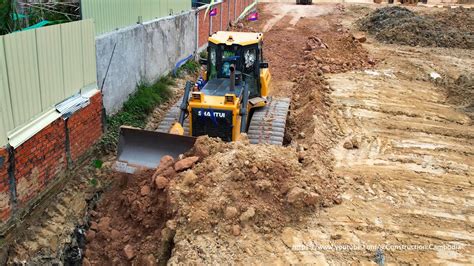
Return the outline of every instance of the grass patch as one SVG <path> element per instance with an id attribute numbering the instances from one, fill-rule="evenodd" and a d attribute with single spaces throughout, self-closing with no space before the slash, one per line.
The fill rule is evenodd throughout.
<path id="1" fill-rule="evenodd" d="M 92 161 L 92 166 L 97 169 L 101 169 L 103 165 L 103 161 L 98 159 Z"/>
<path id="2" fill-rule="evenodd" d="M 115 115 L 107 117 L 107 130 L 100 142 L 100 148 L 102 152 L 107 153 L 113 152 L 116 150 L 120 126 L 124 125 L 141 128 L 144 128 L 148 115 L 159 105 L 165 102 L 172 96 L 172 92 L 169 87 L 170 86 L 175 84 L 173 78 L 166 76 L 161 78 L 154 84 L 143 84 L 139 85 L 136 92 L 130 96 L 127 102 L 123 106 L 122 110 Z"/>
<path id="3" fill-rule="evenodd" d="M 177 76 L 180 77 L 184 76 L 186 74 L 195 74 L 199 72 L 200 66 L 198 62 L 194 60 L 189 60 L 177 70 Z"/>

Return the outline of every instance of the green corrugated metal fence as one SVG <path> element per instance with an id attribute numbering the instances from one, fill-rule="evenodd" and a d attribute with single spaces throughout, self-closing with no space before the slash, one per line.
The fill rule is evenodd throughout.
<path id="1" fill-rule="evenodd" d="M 83 19 L 94 19 L 96 28 L 96 33 L 101 34 L 121 28 L 139 23 L 144 22 L 174 14 L 178 14 L 184 11 L 191 10 L 192 0 L 82 0 L 81 5 L 82 15 Z"/>
<path id="2" fill-rule="evenodd" d="M 9 34 L 0 37 L 0 147 L 7 143 L 7 132 L 25 124 L 41 114 L 52 109 L 54 105 L 77 93 L 83 88 L 96 84 L 95 34 L 92 20 L 79 21 Z"/>

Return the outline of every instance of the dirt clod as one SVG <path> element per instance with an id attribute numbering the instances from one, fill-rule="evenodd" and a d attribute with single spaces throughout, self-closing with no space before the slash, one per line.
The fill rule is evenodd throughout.
<path id="1" fill-rule="evenodd" d="M 232 234 L 235 236 L 239 236 L 241 233 L 241 229 L 239 225 L 233 225 L 232 228 Z"/>
<path id="2" fill-rule="evenodd" d="M 191 168 L 199 159 L 199 157 L 197 156 L 192 156 L 178 161 L 178 162 L 175 163 L 174 168 L 176 172 L 178 172 Z"/>
<path id="3" fill-rule="evenodd" d="M 155 180 L 155 184 L 158 189 L 163 189 L 167 187 L 169 182 L 167 178 L 163 176 L 157 176 Z"/>
<path id="4" fill-rule="evenodd" d="M 239 219 L 240 219 L 241 222 L 246 222 L 250 220 L 251 218 L 255 216 L 255 208 L 251 207 L 249 207 L 245 212 L 241 214 Z"/>
<path id="5" fill-rule="evenodd" d="M 131 245 L 127 244 L 123 249 L 124 254 L 125 256 L 128 260 L 132 260 L 135 256 L 135 253 L 133 247 Z"/>
<path id="6" fill-rule="evenodd" d="M 86 234 L 86 240 L 87 242 L 91 242 L 96 236 L 96 232 L 92 230 L 89 230 Z"/>
<path id="7" fill-rule="evenodd" d="M 195 184 L 196 184 L 197 180 L 198 180 L 198 176 L 191 170 L 189 170 L 184 173 L 183 182 L 186 185 L 191 186 Z"/>
<path id="8" fill-rule="evenodd" d="M 149 186 L 146 185 L 141 187 L 141 193 L 140 191 L 141 196 L 146 196 L 150 194 L 150 190 L 151 191 Z"/>
<path id="9" fill-rule="evenodd" d="M 297 187 L 293 188 L 292 188 L 288 194 L 287 199 L 288 202 L 295 205 L 302 202 L 305 196 L 305 190 L 301 188 Z"/>
<path id="10" fill-rule="evenodd" d="M 227 219 L 231 219 L 238 216 L 239 212 L 237 209 L 238 208 L 232 207 L 227 207 L 225 211 L 225 218 Z"/>

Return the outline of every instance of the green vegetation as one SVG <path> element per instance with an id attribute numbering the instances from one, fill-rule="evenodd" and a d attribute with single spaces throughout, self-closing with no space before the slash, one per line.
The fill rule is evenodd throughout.
<path id="1" fill-rule="evenodd" d="M 98 159 L 96 159 L 92 161 L 92 164 L 94 168 L 98 169 L 102 168 L 103 164 L 103 161 Z"/>
<path id="2" fill-rule="evenodd" d="M 155 84 L 143 84 L 139 85 L 137 91 L 129 97 L 129 100 L 124 105 L 121 111 L 113 116 L 107 117 L 107 131 L 101 140 L 100 145 L 101 151 L 106 153 L 115 151 L 119 134 L 119 130 L 120 126 L 124 125 L 141 128 L 145 126 L 148 115 L 153 112 L 155 107 L 165 102 L 172 96 L 172 92 L 169 88 L 169 86 L 174 85 L 174 81 L 168 76 L 160 78 Z"/>
<path id="3" fill-rule="evenodd" d="M 98 180 L 95 178 L 93 178 L 89 180 L 89 182 L 90 186 L 95 187 L 97 187 L 98 183 Z"/>
<path id="4" fill-rule="evenodd" d="M 30 26 L 32 26 L 38 23 L 46 21 L 46 25 L 56 24 L 69 22 L 79 20 L 81 19 L 80 12 L 80 7 L 79 3 L 63 1 L 46 2 L 40 1 L 21 1 L 21 2 L 13 0 L 0 0 L 0 35 L 4 35 L 10 33 L 21 30 Z"/>
<path id="5" fill-rule="evenodd" d="M 200 68 L 200 66 L 198 62 L 194 60 L 189 60 L 183 65 L 179 68 L 177 72 L 177 76 L 183 76 L 184 73 L 193 74 L 198 72 Z"/>
<path id="6" fill-rule="evenodd" d="M 204 58 L 207 59 L 208 57 L 208 55 L 207 50 L 203 50 L 200 54 L 200 58 Z"/>
<path id="7" fill-rule="evenodd" d="M 0 35 L 2 35 L 10 33 L 20 28 L 20 26 L 17 20 L 18 16 L 16 12 L 16 6 L 13 0 L 0 0 Z"/>

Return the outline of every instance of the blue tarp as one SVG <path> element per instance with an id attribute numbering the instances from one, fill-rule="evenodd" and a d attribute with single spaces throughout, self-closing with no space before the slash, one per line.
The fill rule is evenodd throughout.
<path id="1" fill-rule="evenodd" d="M 40 28 L 47 25 L 52 24 L 52 22 L 47 20 L 44 20 L 31 26 L 25 28 L 20 31 L 22 31 L 34 29 Z"/>

